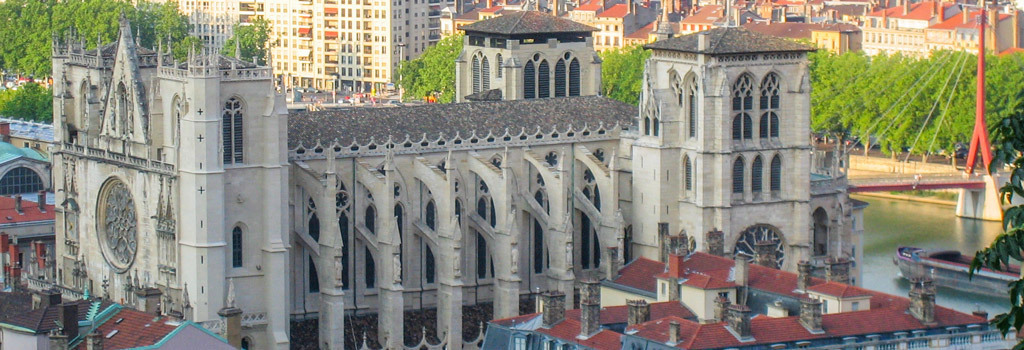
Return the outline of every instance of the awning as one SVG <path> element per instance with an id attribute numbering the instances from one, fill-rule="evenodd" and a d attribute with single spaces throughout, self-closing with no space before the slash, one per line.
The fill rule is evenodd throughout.
<path id="1" fill-rule="evenodd" d="M 324 8 L 324 13 L 327 14 L 336 14 L 338 13 L 338 9 L 336 8 Z"/>
<path id="2" fill-rule="evenodd" d="M 311 28 L 307 27 L 303 27 L 298 29 L 299 34 L 309 34 L 311 30 Z"/>
<path id="3" fill-rule="evenodd" d="M 338 36 L 338 32 L 336 31 L 326 31 L 324 32 L 325 38 L 337 38 Z"/>

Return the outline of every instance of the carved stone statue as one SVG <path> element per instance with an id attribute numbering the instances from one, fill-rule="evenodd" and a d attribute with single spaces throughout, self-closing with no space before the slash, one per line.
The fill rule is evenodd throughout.
<path id="1" fill-rule="evenodd" d="M 392 272 L 393 276 L 393 280 L 395 284 L 401 284 L 402 280 L 401 279 L 401 268 L 402 270 L 400 255 L 396 253 L 393 256 L 393 267 Z"/>
<path id="2" fill-rule="evenodd" d="M 519 252 L 518 245 L 514 240 L 511 246 L 511 273 L 514 274 L 518 273 L 519 256 Z"/>

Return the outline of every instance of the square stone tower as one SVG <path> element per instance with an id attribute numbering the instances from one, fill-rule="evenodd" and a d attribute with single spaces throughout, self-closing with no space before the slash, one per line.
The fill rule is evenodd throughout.
<path id="1" fill-rule="evenodd" d="M 705 250 L 705 233 L 718 229 L 723 232 L 726 253 L 753 256 L 756 242 L 773 242 L 779 267 L 795 271 L 796 262 L 805 258 L 810 232 L 809 188 L 810 168 L 810 91 L 807 55 L 813 48 L 780 38 L 755 33 L 739 27 L 722 27 L 703 32 L 655 42 L 645 47 L 653 51 L 645 70 L 637 124 L 639 134 L 633 144 L 633 188 L 635 244 L 647 257 L 665 256 L 664 251 L 652 251 L 666 245 L 663 236 L 686 232 L 697 249 Z M 659 222 L 668 229 L 659 230 Z"/>
<path id="2" fill-rule="evenodd" d="M 600 91 L 601 79 L 601 61 L 594 50 L 592 32 L 598 29 L 538 11 L 508 11 L 503 15 L 464 26 L 465 33 L 463 50 L 456 61 L 456 102 L 487 100 L 512 100 L 553 97 L 597 95 Z"/>

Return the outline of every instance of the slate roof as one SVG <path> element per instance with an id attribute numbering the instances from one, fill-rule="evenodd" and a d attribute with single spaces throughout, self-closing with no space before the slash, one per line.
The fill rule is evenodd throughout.
<path id="1" fill-rule="evenodd" d="M 52 124 L 34 122 L 11 118 L 0 117 L 0 123 L 4 122 L 9 123 L 11 134 L 12 137 L 29 139 L 42 141 L 45 142 L 54 142 L 55 140 Z"/>
<path id="2" fill-rule="evenodd" d="M 30 312 L 15 315 L 0 322 L 0 326 L 7 325 L 24 328 L 32 331 L 36 334 L 45 333 L 57 327 L 54 322 L 58 319 L 60 306 L 55 305 L 42 309 L 37 309 Z M 78 305 L 77 306 L 78 321 L 83 321 L 88 319 L 90 311 L 90 305 L 94 303 L 99 303 L 99 310 L 105 310 L 114 304 L 108 301 L 80 300 L 67 303 Z"/>
<path id="3" fill-rule="evenodd" d="M 468 95 L 465 98 L 470 101 L 498 101 L 502 100 L 502 91 L 499 89 L 491 89 L 489 90 L 483 91 Z"/>
<path id="4" fill-rule="evenodd" d="M 391 108 L 358 108 L 339 110 L 293 112 L 288 119 L 288 148 L 293 149 L 301 145 L 310 148 L 317 144 L 330 145 L 336 140 L 344 147 L 354 142 L 364 145 L 372 139 L 378 143 L 386 142 L 390 137 L 394 143 L 403 142 L 407 135 L 415 142 L 419 142 L 425 134 L 428 141 L 434 141 L 442 136 L 448 139 L 458 134 L 463 138 L 469 138 L 473 133 L 482 138 L 491 133 L 500 138 L 507 131 L 512 135 L 517 135 L 523 130 L 532 133 L 538 130 L 549 132 L 556 128 L 561 132 L 571 127 L 578 130 L 586 126 L 594 128 L 603 123 L 607 127 L 617 124 L 624 126 L 630 125 L 637 112 L 637 107 L 603 97 L 593 96 L 571 97 L 505 101 L 432 104 Z"/>
<path id="5" fill-rule="evenodd" d="M 462 30 L 469 32 L 476 32 L 509 35 L 548 33 L 580 33 L 597 31 L 598 29 L 570 20 L 553 16 L 547 13 L 535 11 L 506 11 L 503 15 L 463 26 Z"/>
<path id="6" fill-rule="evenodd" d="M 726 54 L 781 52 L 803 52 L 816 51 L 813 47 L 790 40 L 751 31 L 741 27 L 719 27 L 705 31 L 659 41 L 645 45 L 646 49 L 686 52 L 716 55 Z M 698 45 L 700 35 L 707 35 L 707 50 L 701 50 Z"/>

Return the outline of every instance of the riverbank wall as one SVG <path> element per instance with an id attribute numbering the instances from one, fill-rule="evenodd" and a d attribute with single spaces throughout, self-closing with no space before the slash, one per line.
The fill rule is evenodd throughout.
<path id="1" fill-rule="evenodd" d="M 932 204 L 956 207 L 957 201 L 938 199 L 929 197 L 906 194 L 895 194 L 887 192 L 865 192 L 852 195 L 854 197 L 859 196 L 881 198 L 899 200 Z"/>
<path id="2" fill-rule="evenodd" d="M 888 158 L 873 157 L 860 155 L 849 155 L 849 166 L 850 170 L 856 170 L 882 173 L 905 174 L 928 174 L 941 173 L 945 174 L 959 172 L 959 169 L 950 164 L 925 163 L 925 162 L 909 160 L 907 161 L 895 160 Z"/>

